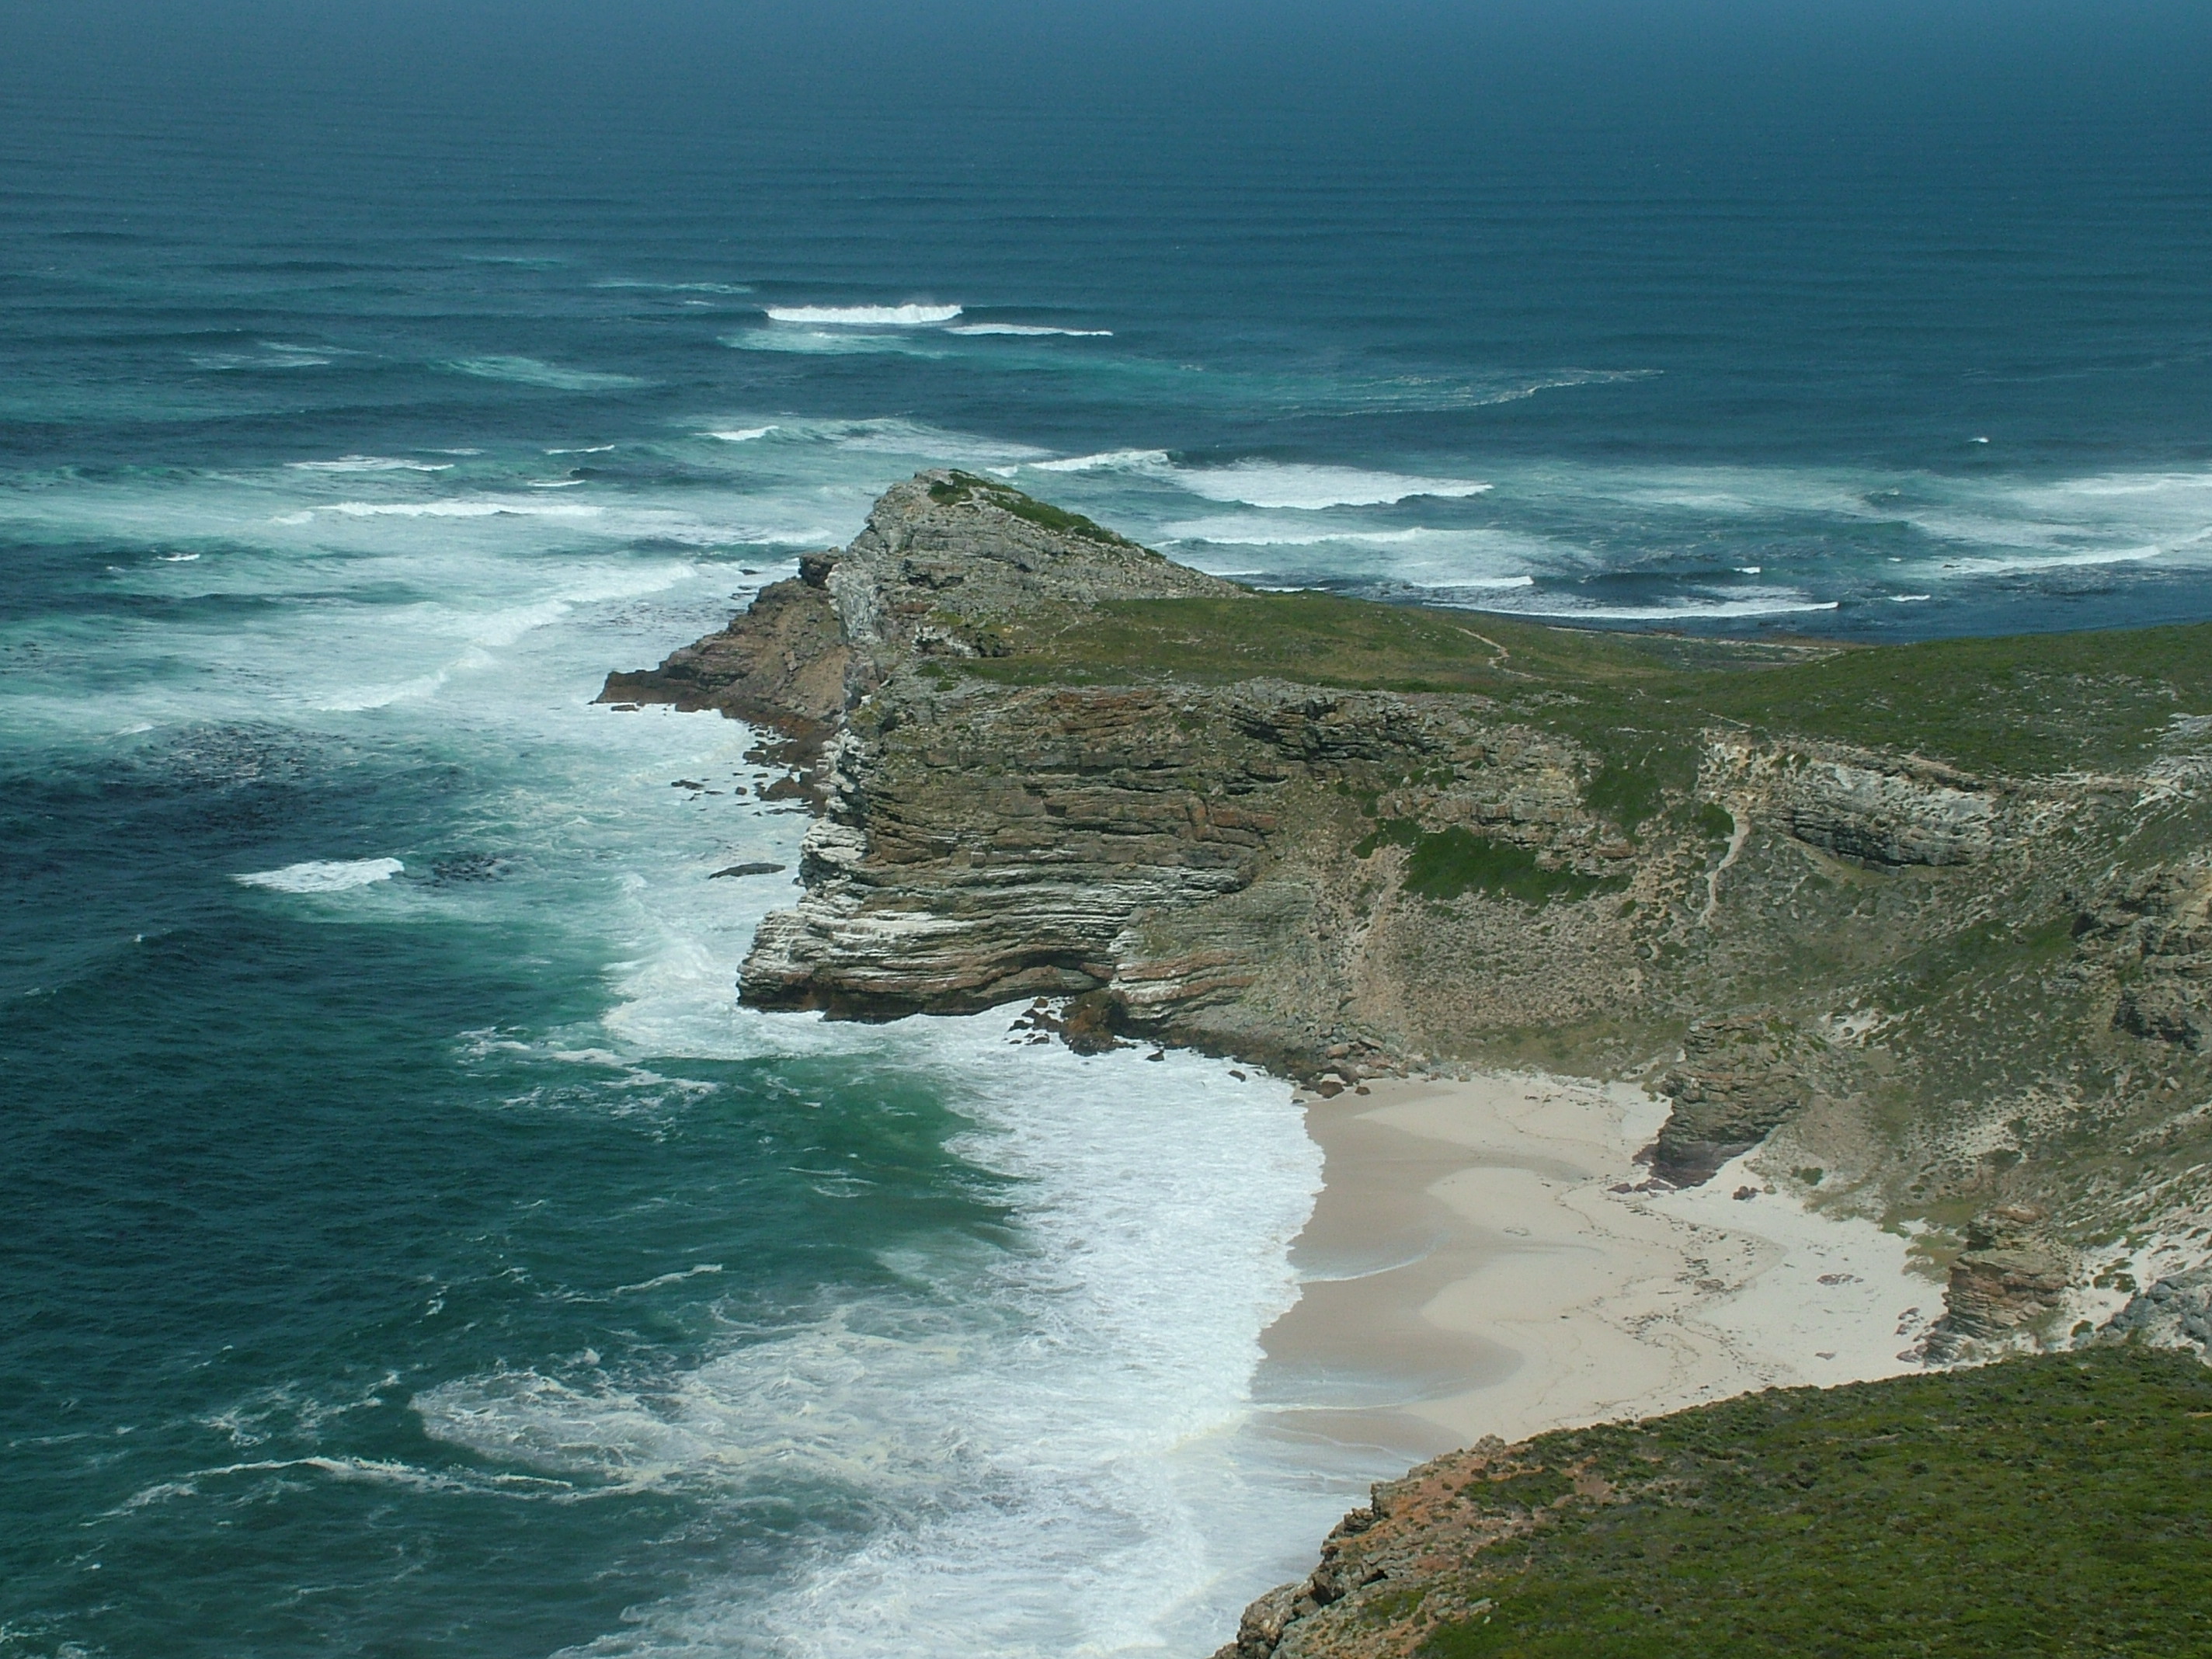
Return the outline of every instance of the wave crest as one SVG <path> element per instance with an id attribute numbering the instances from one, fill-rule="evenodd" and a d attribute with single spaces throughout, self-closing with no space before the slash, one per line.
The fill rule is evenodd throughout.
<path id="1" fill-rule="evenodd" d="M 243 885 L 289 893 L 313 893 L 343 890 L 381 882 L 404 871 L 402 860 L 388 857 L 350 861 L 307 861 L 270 871 L 238 874 L 233 879 Z"/>
<path id="2" fill-rule="evenodd" d="M 1081 329 L 1006 323 L 975 323 L 951 327 L 946 332 L 964 337 L 987 337 L 994 336 L 1030 337 L 1113 337 L 1111 330 Z"/>
<path id="3" fill-rule="evenodd" d="M 773 322 L 837 326 L 923 326 L 947 323 L 963 313 L 962 306 L 909 303 L 897 306 L 815 307 L 764 307 L 763 312 Z"/>
<path id="4" fill-rule="evenodd" d="M 1489 491 L 1491 484 L 1470 480 L 1429 477 L 1320 465 L 1280 464 L 1250 459 L 1214 468 L 1184 470 L 1175 474 L 1179 487 L 1208 500 L 1278 509 L 1320 510 L 1335 507 L 1388 505 L 1418 497 L 1466 498 Z"/>

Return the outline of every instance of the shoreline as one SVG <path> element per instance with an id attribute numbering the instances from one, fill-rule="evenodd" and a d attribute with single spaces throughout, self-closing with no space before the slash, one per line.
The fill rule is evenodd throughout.
<path id="1" fill-rule="evenodd" d="M 1942 1286 L 1907 1267 L 1907 1241 L 1865 1219 L 1820 1215 L 1732 1161 L 1703 1187 L 1662 1192 L 1615 1192 L 1647 1178 L 1632 1157 L 1655 1136 L 1668 1107 L 1631 1084 L 1596 1084 L 1534 1073 L 1490 1073 L 1464 1079 L 1373 1080 L 1368 1094 L 1304 1098 L 1308 1133 L 1324 1151 L 1323 1188 L 1291 1254 L 1301 1279 L 1300 1299 L 1266 1331 L 1253 1395 L 1281 1433 L 1386 1449 L 1416 1462 L 1493 1435 L 1511 1443 L 1553 1429 L 1663 1412 L 1760 1388 L 1869 1380 L 1915 1369 L 1909 1349 L 1942 1309 Z"/>

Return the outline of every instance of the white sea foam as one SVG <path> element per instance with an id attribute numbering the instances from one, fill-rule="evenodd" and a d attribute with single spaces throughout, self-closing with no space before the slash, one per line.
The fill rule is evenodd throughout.
<path id="1" fill-rule="evenodd" d="M 381 882 L 404 872 L 403 861 L 392 857 L 345 861 L 307 861 L 270 871 L 239 874 L 233 878 L 242 885 L 297 894 L 340 891 Z"/>
<path id="2" fill-rule="evenodd" d="M 467 375 L 541 388 L 575 392 L 609 391 L 638 388 L 650 383 L 647 380 L 625 374 L 569 368 L 522 356 L 489 356 L 455 360 L 447 366 Z"/>
<path id="3" fill-rule="evenodd" d="M 1942 559 L 1936 567 L 1947 574 L 1990 576 L 2140 562 L 2160 557 L 2168 549 L 2154 545 L 2081 550 L 2058 553 L 2023 552 L 2009 555 L 1978 556 Z"/>
<path id="4" fill-rule="evenodd" d="M 753 293 L 752 286 L 747 284 L 709 282 L 672 283 L 631 279 L 604 279 L 592 283 L 592 287 L 607 289 L 636 289 L 681 293 L 702 293 L 727 295 L 740 295 Z"/>
<path id="5" fill-rule="evenodd" d="M 1455 538 L 1460 532 L 1437 532 L 1419 526 L 1387 530 L 1367 530 L 1308 519 L 1292 522 L 1246 515 L 1218 515 L 1199 520 L 1174 521 L 1162 526 L 1160 534 L 1163 540 L 1176 543 L 1201 543 L 1227 546 L 1321 546 L 1336 544 L 1370 546 L 1408 545 L 1437 538 Z"/>
<path id="6" fill-rule="evenodd" d="M 428 463 L 404 459 L 362 455 L 350 455 L 329 461 L 300 461 L 287 464 L 291 470 L 319 473 L 368 473 L 401 471 L 434 472 L 452 470 L 453 463 Z"/>
<path id="7" fill-rule="evenodd" d="M 605 509 L 599 506 L 580 503 L 551 503 L 520 496 L 449 500 L 424 502 L 374 502 L 354 501 L 331 504 L 318 510 L 355 518 L 439 518 L 467 519 L 509 515 L 527 517 L 588 518 L 599 516 Z"/>
<path id="8" fill-rule="evenodd" d="M 1187 491 L 1212 501 L 1243 503 L 1261 507 L 1316 511 L 1338 507 L 1391 504 L 1418 497 L 1466 498 L 1490 490 L 1489 483 L 1461 479 L 1431 477 L 1364 471 L 1330 465 L 1286 464 L 1250 460 L 1213 468 L 1178 470 L 1174 475 L 1176 483 Z"/>
<path id="9" fill-rule="evenodd" d="M 246 1476 L 310 1471 L 343 1482 L 401 1487 L 423 1492 L 499 1493 L 512 1496 L 569 1495 L 574 1490 L 568 1483 L 528 1475 L 462 1474 L 423 1469 L 398 1461 L 348 1456 L 309 1455 L 293 1458 L 256 1460 L 195 1470 L 185 1480 L 161 1482 L 143 1489 L 106 1513 L 110 1516 L 124 1515 L 172 1499 L 200 1495 L 204 1483 Z"/>
<path id="10" fill-rule="evenodd" d="M 1031 337 L 1112 337 L 1112 330 L 1091 330 L 1003 323 L 978 323 L 952 326 L 945 331 L 956 335 L 971 337 L 991 337 L 995 336 Z"/>
<path id="11" fill-rule="evenodd" d="M 222 353 L 197 356 L 191 359 L 195 368 L 218 372 L 241 370 L 283 370 L 328 366 L 335 355 L 351 355 L 337 353 L 329 348 L 312 348 L 264 342 L 261 355 Z"/>
<path id="12" fill-rule="evenodd" d="M 879 353 L 930 358 L 943 357 L 952 349 L 940 343 L 932 344 L 912 331 L 896 329 L 872 331 L 856 326 L 806 327 L 775 324 L 724 337 L 720 343 L 732 349 L 793 354 L 838 356 Z"/>
<path id="13" fill-rule="evenodd" d="M 931 1069 L 975 1127 L 954 1149 L 1006 1183 L 1017 1242 L 902 1255 L 907 1293 L 875 1292 L 683 1371 L 652 1377 L 500 1370 L 431 1390 L 416 1401 L 429 1433 L 543 1479 L 746 1495 L 804 1479 L 843 1489 L 881 1522 L 846 1553 L 821 1555 L 765 1602 L 754 1585 L 702 1589 L 639 1611 L 634 1626 L 582 1650 L 600 1654 L 709 1650 L 898 1659 L 954 1652 L 999 1656 L 1199 1650 L 1232 1625 L 1241 1601 L 1285 1573 L 1350 1495 L 1343 1485 L 1271 1468 L 1255 1452 L 1249 1389 L 1260 1332 L 1296 1295 L 1286 1251 L 1318 1186 L 1318 1158 L 1278 1081 L 1230 1079 L 1220 1064 L 1180 1054 L 1149 1066 L 1134 1052 L 1083 1060 L 1061 1049 L 1008 1045 L 1003 1014 L 915 1022 L 843 1039 Z"/>
<path id="14" fill-rule="evenodd" d="M 553 447 L 545 449 L 544 453 L 549 455 L 575 454 L 592 454 L 611 453 L 617 447 L 614 444 L 578 447 Z"/>
<path id="15" fill-rule="evenodd" d="M 158 556 L 160 562 L 172 563 L 198 562 L 203 556 L 198 552 L 181 553 L 165 554 Z"/>
<path id="16" fill-rule="evenodd" d="M 814 307 L 764 307 L 763 312 L 771 320 L 780 323 L 836 326 L 923 326 L 946 323 L 961 315 L 963 308 L 958 305 L 938 305 L 915 302 L 895 306 Z"/>
<path id="17" fill-rule="evenodd" d="M 705 435 L 729 443 L 742 443 L 756 441 L 778 430 L 777 427 L 772 424 L 752 428 L 709 431 Z"/>
<path id="18" fill-rule="evenodd" d="M 1032 462 L 1028 464 L 1033 470 L 1051 472 L 1118 471 L 1144 473 L 1164 473 L 1170 465 L 1170 457 L 1165 451 L 1128 448 L 1073 457 Z"/>
<path id="19" fill-rule="evenodd" d="M 1548 599 L 1536 604 L 1486 606 L 1510 614 L 1598 622 L 1638 622 L 1684 623 L 1775 615 L 1835 611 L 1840 608 L 1839 601 L 1817 601 L 1802 594 L 1755 599 L 1702 599 L 1692 598 L 1642 605 L 1602 605 Z"/>
<path id="20" fill-rule="evenodd" d="M 638 1283 L 617 1286 L 612 1293 L 617 1295 L 637 1293 L 684 1282 L 697 1277 L 720 1275 L 726 1270 L 721 1263 L 702 1263 L 685 1269 L 672 1271 Z"/>

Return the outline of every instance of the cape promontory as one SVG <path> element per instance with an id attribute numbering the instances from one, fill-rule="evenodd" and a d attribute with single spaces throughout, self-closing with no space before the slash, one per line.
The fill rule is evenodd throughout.
<path id="1" fill-rule="evenodd" d="M 2191 627 L 1873 647 L 1580 632 L 1486 615 L 1249 590 L 1177 564 L 998 480 L 940 470 L 891 488 L 848 549 L 809 556 L 720 632 L 607 686 L 605 699 L 715 708 L 775 730 L 819 816 L 805 840 L 799 902 L 766 919 L 742 970 L 745 1001 L 867 1019 L 1049 997 L 1073 1042 L 1136 1035 L 1274 1064 L 1327 1091 L 1380 1070 L 1522 1063 L 1642 1079 L 1674 1103 L 1650 1158 L 1655 1179 L 1688 1183 L 1754 1146 L 1771 1181 L 1813 1201 L 1905 1224 L 1949 1291 L 1937 1352 L 2063 1338 L 2111 1317 L 2154 1275 L 2197 1266 L 2212 1219 L 2212 630 Z"/>

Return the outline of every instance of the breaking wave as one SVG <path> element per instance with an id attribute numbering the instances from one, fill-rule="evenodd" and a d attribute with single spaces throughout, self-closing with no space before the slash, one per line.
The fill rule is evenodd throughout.
<path id="1" fill-rule="evenodd" d="M 946 331 L 955 335 L 972 337 L 1000 336 L 1029 337 L 1112 337 L 1112 330 L 1093 330 L 1003 323 L 977 323 L 951 327 Z"/>
<path id="2" fill-rule="evenodd" d="M 633 390 L 651 384 L 643 379 L 625 374 L 567 368 L 527 356 L 487 356 L 455 360 L 448 366 L 459 373 L 478 378 L 547 389 L 575 392 Z"/>
<path id="3" fill-rule="evenodd" d="M 350 455 L 330 461 L 299 461 L 288 464 L 291 470 L 317 473 L 365 473 L 408 471 L 428 473 L 451 470 L 455 463 L 428 463 L 402 459 L 362 455 Z"/>
<path id="4" fill-rule="evenodd" d="M 1243 461 L 1220 467 L 1179 470 L 1172 476 L 1180 488 L 1208 500 L 1264 507 L 1316 511 L 1337 507 L 1389 505 L 1419 497 L 1466 498 L 1490 490 L 1488 483 L 1358 470 L 1339 466 Z"/>
<path id="5" fill-rule="evenodd" d="M 921 326 L 948 323 L 963 313 L 962 306 L 910 303 L 897 306 L 817 307 L 764 307 L 764 315 L 779 323 L 838 326 Z"/>
<path id="6" fill-rule="evenodd" d="M 1097 471 L 1121 471 L 1164 474 L 1171 466 L 1168 453 L 1160 450 L 1129 448 L 1027 464 L 1034 470 L 1048 472 L 1070 473 Z"/>
<path id="7" fill-rule="evenodd" d="M 318 893 L 345 890 L 385 881 L 404 871 L 403 861 L 392 857 L 347 861 L 307 861 L 266 872 L 238 874 L 233 879 L 243 885 L 289 893 Z"/>

